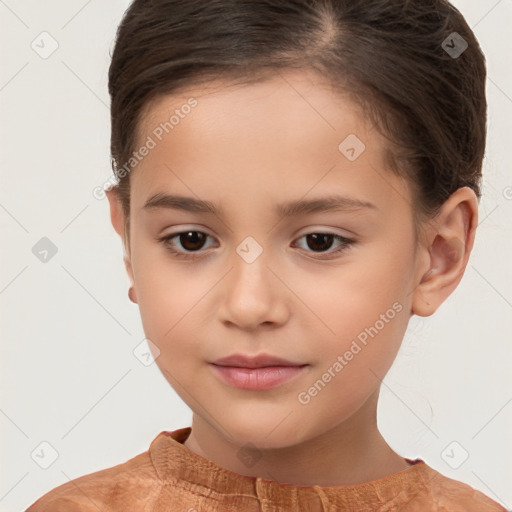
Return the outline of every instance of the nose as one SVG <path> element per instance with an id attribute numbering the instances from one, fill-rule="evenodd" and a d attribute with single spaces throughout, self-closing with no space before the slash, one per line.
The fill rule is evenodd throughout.
<path id="1" fill-rule="evenodd" d="M 290 292 L 276 276 L 279 272 L 272 268 L 272 264 L 267 257 L 264 250 L 254 261 L 248 262 L 236 252 L 230 262 L 232 269 L 223 280 L 221 296 L 222 303 L 219 311 L 221 321 L 235 325 L 241 329 L 248 330 L 256 330 L 260 325 L 271 326 L 277 326 L 286 323 L 289 316 Z"/>

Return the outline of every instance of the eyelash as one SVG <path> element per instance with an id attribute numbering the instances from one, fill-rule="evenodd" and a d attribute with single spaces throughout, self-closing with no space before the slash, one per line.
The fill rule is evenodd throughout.
<path id="1" fill-rule="evenodd" d="M 171 240 L 178 237 L 183 234 L 191 233 L 201 233 L 210 236 L 205 233 L 197 230 L 186 230 L 167 235 L 156 239 L 160 242 L 163 243 L 164 247 L 171 253 L 173 257 L 193 260 L 202 257 L 201 250 L 190 252 L 179 251 L 170 246 Z M 335 255 L 343 253 L 351 247 L 356 241 L 334 233 L 318 231 L 314 231 L 301 236 L 298 240 L 312 234 L 318 234 L 331 236 L 342 244 L 339 248 L 333 251 L 324 253 L 320 252 L 316 253 L 311 251 L 306 251 L 315 254 L 324 254 Z M 331 259 L 331 257 L 327 258 L 320 257 L 316 259 L 324 260 Z"/>

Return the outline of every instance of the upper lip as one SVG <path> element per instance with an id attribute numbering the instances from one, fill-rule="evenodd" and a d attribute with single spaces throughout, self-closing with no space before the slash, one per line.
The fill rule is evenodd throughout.
<path id="1" fill-rule="evenodd" d="M 274 356 L 266 354 L 261 354 L 253 356 L 240 354 L 235 354 L 215 360 L 212 364 L 223 366 L 241 367 L 248 368 L 257 368 L 273 366 L 304 366 L 304 364 L 290 361 Z"/>

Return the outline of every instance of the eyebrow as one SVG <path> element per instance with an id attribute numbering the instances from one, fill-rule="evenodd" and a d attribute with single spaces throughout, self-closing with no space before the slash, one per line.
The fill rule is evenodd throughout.
<path id="1" fill-rule="evenodd" d="M 330 211 L 349 211 L 369 209 L 377 210 L 377 207 L 372 203 L 351 197 L 332 195 L 328 196 L 306 200 L 301 199 L 279 204 L 275 207 L 276 214 L 281 218 L 310 213 Z M 160 192 L 149 197 L 146 201 L 143 207 L 144 210 L 165 209 L 174 209 L 199 213 L 208 213 L 220 216 L 223 216 L 223 209 L 210 201 L 176 195 L 171 195 Z"/>

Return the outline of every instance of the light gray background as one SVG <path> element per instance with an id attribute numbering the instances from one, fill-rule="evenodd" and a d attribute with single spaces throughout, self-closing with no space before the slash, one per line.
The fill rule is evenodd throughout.
<path id="1" fill-rule="evenodd" d="M 107 85 L 109 58 L 117 25 L 129 1 L 74 0 L 70 1 L 0 0 L 0 42 L 3 52 L 0 80 L 1 157 L 0 222 L 1 229 L 0 304 L 2 309 L 0 359 L 0 411 L 1 451 L 0 512 L 20 511 L 52 488 L 79 476 L 116 465 L 146 450 L 157 433 L 190 425 L 191 413 L 163 378 L 155 364 L 145 367 L 132 353 L 144 337 L 138 307 L 127 299 L 128 280 L 123 266 L 121 242 L 110 223 L 107 199 L 95 200 L 91 191 L 110 177 L 109 146 L 110 130 Z M 460 0 L 454 1 L 475 31 L 488 61 L 489 134 L 484 173 L 484 196 L 480 204 L 480 222 L 474 251 L 461 285 L 433 317 L 422 319 L 414 316 L 397 360 L 384 381 L 379 409 L 379 426 L 391 446 L 405 457 L 420 457 L 444 475 L 466 482 L 512 509 L 512 443 L 509 435 L 512 425 L 511 329 L 512 325 L 511 233 L 512 221 L 511 127 L 512 85 L 510 47 L 512 0 Z M 46 236 L 59 251 L 44 264 L 31 249 Z M 33 40 L 41 52 L 51 49 L 49 37 L 39 35 L 46 30 L 60 46 L 45 60 L 31 46 Z M 46 470 L 39 466 L 52 462 L 52 450 L 41 442 L 49 443 L 59 456 Z M 470 457 L 456 469 L 450 467 L 464 454 L 466 450 Z"/>

